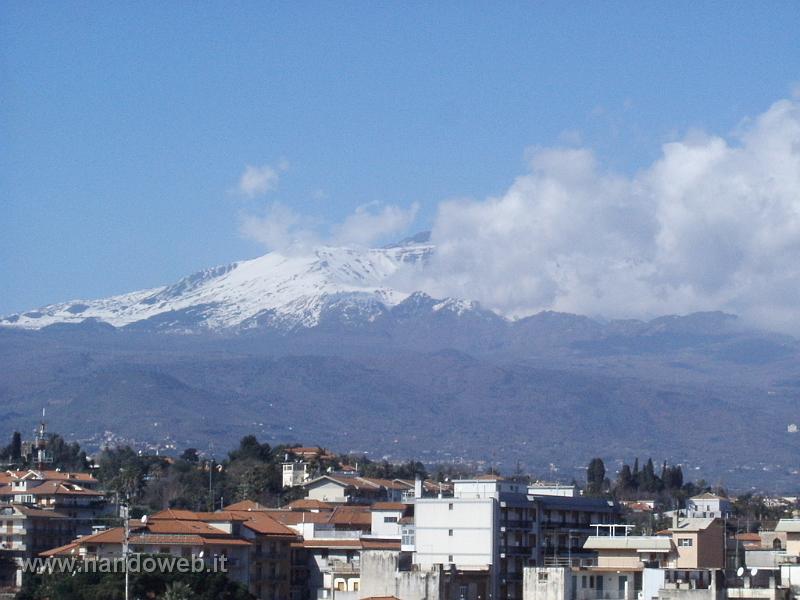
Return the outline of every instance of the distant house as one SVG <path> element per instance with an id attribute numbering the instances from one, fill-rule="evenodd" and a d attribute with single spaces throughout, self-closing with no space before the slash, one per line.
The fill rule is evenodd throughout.
<path id="1" fill-rule="evenodd" d="M 384 501 L 397 502 L 403 499 L 403 493 L 408 491 L 408 485 L 400 481 L 365 477 L 346 477 L 335 475 L 324 475 L 306 482 L 301 486 L 306 490 L 308 499 L 331 503 L 371 503 L 377 501 Z"/>
<path id="2" fill-rule="evenodd" d="M 732 516 L 733 512 L 733 505 L 729 499 L 710 493 L 704 493 L 690 498 L 686 503 L 686 516 L 690 518 L 728 518 Z"/>

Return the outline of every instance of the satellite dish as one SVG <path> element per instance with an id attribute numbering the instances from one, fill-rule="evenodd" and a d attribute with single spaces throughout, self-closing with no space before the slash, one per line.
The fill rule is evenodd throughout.
<path id="1" fill-rule="evenodd" d="M 751 576 L 755 577 L 758 572 L 758 569 L 756 568 L 752 568 L 750 571 Z"/>
<path id="2" fill-rule="evenodd" d="M 145 525 L 148 523 L 148 517 L 147 515 L 143 515 L 141 518 L 141 522 L 144 526 Z"/>
<path id="3" fill-rule="evenodd" d="M 198 557 L 202 559 L 203 557 L 204 559 L 204 551 L 201 551 L 198 556 Z"/>
<path id="4" fill-rule="evenodd" d="M 744 574 L 744 569 L 743 567 L 739 567 L 736 572 L 737 576 L 740 577 Z"/>

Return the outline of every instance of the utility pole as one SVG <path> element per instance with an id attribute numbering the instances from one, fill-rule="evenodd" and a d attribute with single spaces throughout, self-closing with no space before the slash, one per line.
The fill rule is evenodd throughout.
<path id="1" fill-rule="evenodd" d="M 129 576 L 129 546 L 130 531 L 129 508 L 129 503 L 126 497 L 125 503 L 121 505 L 121 507 L 124 524 L 123 555 L 125 583 L 125 600 L 129 600 L 130 583 Z"/>
<path id="2" fill-rule="evenodd" d="M 208 464 L 209 474 L 208 503 L 209 501 L 209 512 L 213 512 L 214 508 L 214 502 L 212 488 L 212 480 L 214 464 L 214 459 L 213 454 Z"/>

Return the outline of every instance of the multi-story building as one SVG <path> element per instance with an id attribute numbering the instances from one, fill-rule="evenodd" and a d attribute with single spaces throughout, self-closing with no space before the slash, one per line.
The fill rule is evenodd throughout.
<path id="1" fill-rule="evenodd" d="M 448 581 L 448 589 L 457 588 L 466 600 L 482 598 L 521 598 L 523 568 L 530 565 L 570 563 L 592 555 L 582 548 L 583 541 L 591 534 L 591 523 L 615 521 L 620 512 L 615 504 L 606 500 L 569 495 L 568 490 L 544 490 L 543 494 L 535 493 L 542 489 L 494 476 L 483 476 L 478 478 L 453 481 L 453 498 L 415 498 L 414 525 L 401 524 L 402 548 L 412 552 L 413 562 L 418 568 L 430 570 L 441 564 Z"/>
<path id="2" fill-rule="evenodd" d="M 714 519 L 679 519 L 675 517 L 673 527 L 658 535 L 629 535 L 633 526 L 617 524 L 593 524 L 595 532 L 585 542 L 584 549 L 596 555 L 592 561 L 570 566 L 566 576 L 571 580 L 563 582 L 559 571 L 539 570 L 536 575 L 544 583 L 551 577 L 556 577 L 571 600 L 592 600 L 599 598 L 618 600 L 635 600 L 663 587 L 683 578 L 687 584 L 703 590 L 717 589 L 716 573 L 724 568 L 725 535 L 722 522 Z M 543 590 L 548 586 L 539 586 L 539 580 L 528 580 L 528 585 Z M 566 565 L 542 565 L 560 567 Z"/>
<path id="3" fill-rule="evenodd" d="M 733 503 L 727 498 L 707 492 L 688 499 L 686 502 L 685 516 L 691 518 L 715 518 L 724 519 L 733 516 Z"/>
<path id="4" fill-rule="evenodd" d="M 309 465 L 306 461 L 298 460 L 287 460 L 282 465 L 282 487 L 287 488 L 297 487 L 305 483 L 309 478 Z"/>
<path id="5" fill-rule="evenodd" d="M 272 518 L 270 512 L 265 510 L 223 511 L 208 513 L 179 510 L 166 510 L 150 516 L 146 522 L 134 521 L 131 526 L 129 540 L 131 551 L 136 554 L 165 554 L 187 558 L 200 557 L 208 564 L 225 556 L 225 567 L 229 578 L 244 585 L 256 597 L 262 600 L 281 600 L 291 597 L 291 545 L 300 538 L 296 532 Z M 117 527 L 91 535 L 81 537 L 67 544 L 44 553 L 44 556 L 68 555 L 89 559 L 121 557 L 124 535 L 124 528 Z"/>
<path id="6" fill-rule="evenodd" d="M 112 517 L 114 511 L 103 493 L 97 490 L 98 481 L 87 474 L 56 471 L 46 471 L 30 470 L 26 471 L 5 472 L 0 479 L 0 502 L 19 504 L 49 510 L 56 510 L 71 520 L 73 535 L 86 535 L 93 532 L 93 527 L 100 520 Z"/>
<path id="7" fill-rule="evenodd" d="M 620 509 L 614 502 L 601 498 L 555 495 L 540 495 L 535 488 L 529 488 L 529 494 L 534 500 L 538 509 L 538 525 L 540 533 L 539 546 L 536 558 L 536 564 L 547 566 L 568 566 L 592 559 L 594 555 L 584 549 L 584 544 L 593 532 L 592 525 L 613 523 L 617 521 L 620 515 Z"/>
<path id="8" fill-rule="evenodd" d="M 0 571 L 0 587 L 19 587 L 22 582 L 22 560 L 38 557 L 38 554 L 51 548 L 65 544 L 74 537 L 74 525 L 68 517 L 56 511 L 33 508 L 25 505 L 0 505 L 0 558 L 5 559 L 5 569 Z"/>

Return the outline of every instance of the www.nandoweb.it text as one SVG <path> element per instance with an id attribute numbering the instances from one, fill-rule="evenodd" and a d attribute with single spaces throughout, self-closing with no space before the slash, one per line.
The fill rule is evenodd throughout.
<path id="1" fill-rule="evenodd" d="M 99 558 L 92 559 L 68 557 L 55 557 L 24 559 L 22 566 L 22 571 L 32 573 L 122 573 L 126 572 L 133 573 L 206 573 L 217 572 L 226 573 L 228 559 L 225 555 L 216 556 L 207 563 L 202 557 L 147 556 L 133 555 L 126 559 L 121 557 Z"/>

